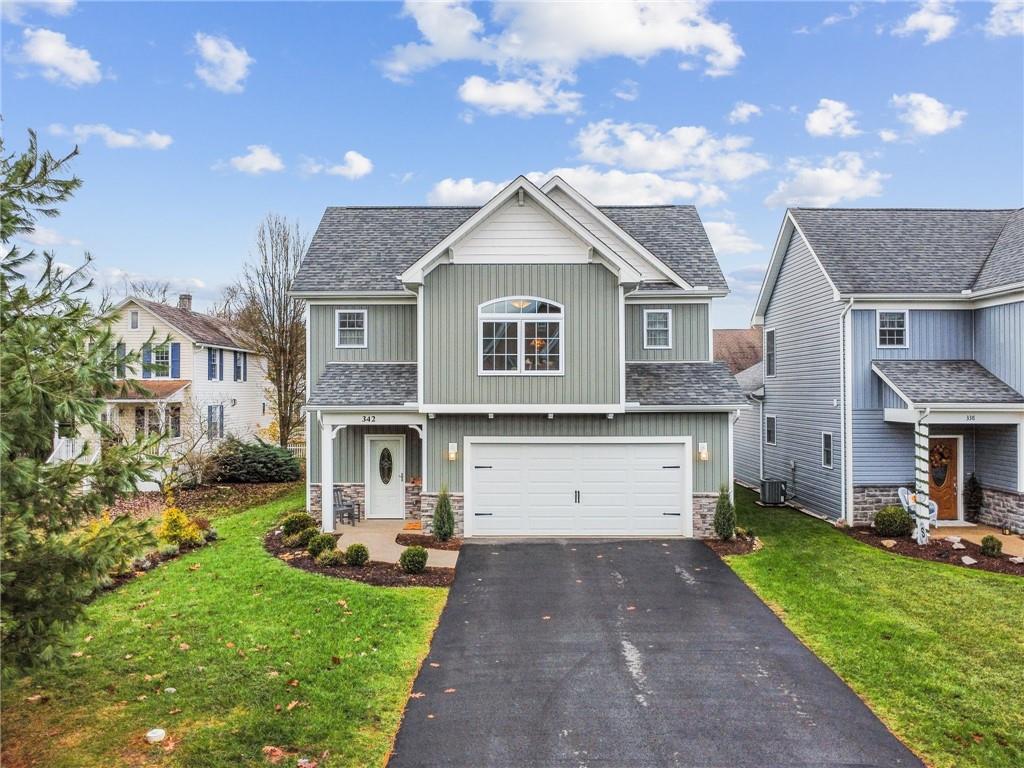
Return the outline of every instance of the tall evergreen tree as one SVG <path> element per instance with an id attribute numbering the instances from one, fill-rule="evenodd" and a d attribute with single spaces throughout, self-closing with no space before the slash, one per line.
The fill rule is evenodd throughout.
<path id="1" fill-rule="evenodd" d="M 0 170 L 3 186 L 0 227 L 5 255 L 0 262 L 0 530 L 0 636 L 5 677 L 62 658 L 61 636 L 114 567 L 134 555 L 151 540 L 144 524 L 125 517 L 87 531 L 83 525 L 122 495 L 128 494 L 156 466 L 155 437 L 138 437 L 134 442 L 118 442 L 110 426 L 102 419 L 105 395 L 113 394 L 116 365 L 137 363 L 136 354 L 118 361 L 110 324 L 117 318 L 109 306 L 92 307 L 87 297 L 89 256 L 78 270 L 59 267 L 52 253 L 21 252 L 12 239 L 33 232 L 38 216 L 53 217 L 82 183 L 67 169 L 78 150 L 59 158 L 38 149 L 35 133 L 30 132 L 27 151 L 9 154 L 0 137 Z M 57 423 L 77 433 L 95 435 L 81 444 L 78 460 L 48 463 Z M 99 443 L 104 447 L 96 462 L 83 461 L 94 456 Z"/>

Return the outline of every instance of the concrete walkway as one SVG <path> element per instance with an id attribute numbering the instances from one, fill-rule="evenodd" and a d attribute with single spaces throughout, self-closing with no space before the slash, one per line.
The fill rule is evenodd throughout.
<path id="1" fill-rule="evenodd" d="M 395 542 L 395 538 L 403 529 L 405 520 L 363 520 L 354 526 L 343 525 L 336 529 L 335 534 L 341 534 L 338 543 L 339 548 L 344 549 L 354 543 L 362 543 L 368 548 L 371 561 L 397 563 L 402 552 L 406 547 Z M 428 567 L 437 567 L 454 568 L 458 559 L 459 551 L 428 549 Z"/>
<path id="2" fill-rule="evenodd" d="M 970 526 L 957 526 L 943 525 L 934 530 L 932 535 L 936 538 L 945 538 L 951 536 L 957 536 L 967 541 L 980 545 L 983 538 L 987 535 L 995 535 L 1002 543 L 1002 553 L 1006 556 L 1024 556 L 1024 538 L 1016 534 L 1004 535 L 1001 530 L 990 526 L 978 524 Z"/>

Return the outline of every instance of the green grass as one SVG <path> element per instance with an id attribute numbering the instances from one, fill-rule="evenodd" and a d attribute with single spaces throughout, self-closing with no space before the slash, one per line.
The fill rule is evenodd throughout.
<path id="1" fill-rule="evenodd" d="M 755 506 L 752 492 L 737 487 L 738 525 L 752 529 L 766 545 L 756 554 L 727 558 L 730 565 L 781 617 L 788 627 L 842 677 L 904 742 L 931 765 L 951 768 L 1024 766 L 1024 579 L 902 557 L 861 543 L 825 523 L 790 510 L 766 510 Z"/>
<path id="2" fill-rule="evenodd" d="M 330 755 L 320 766 L 370 766 L 384 764 L 414 677 L 425 654 L 447 592 L 439 588 L 378 588 L 303 572 L 265 554 L 260 539 L 283 512 L 301 507 L 302 495 L 293 495 L 217 521 L 220 542 L 167 564 L 96 601 L 89 609 L 89 620 L 72 633 L 73 648 L 83 653 L 65 669 L 5 687 L 3 699 L 3 763 L 11 767 L 40 763 L 52 768 L 124 765 L 240 766 L 266 764 L 260 750 L 268 745 L 297 750 L 294 757 Z M 173 750 L 145 744 L 143 735 L 152 727 L 166 728 Z M 50 697 L 45 703 L 28 703 L 26 698 L 41 691 Z"/>

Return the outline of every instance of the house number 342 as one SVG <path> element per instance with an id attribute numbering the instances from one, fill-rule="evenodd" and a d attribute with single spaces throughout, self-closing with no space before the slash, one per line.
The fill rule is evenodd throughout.
<path id="1" fill-rule="evenodd" d="M 376 421 L 376 415 L 362 415 L 362 422 L 367 423 L 371 423 Z"/>

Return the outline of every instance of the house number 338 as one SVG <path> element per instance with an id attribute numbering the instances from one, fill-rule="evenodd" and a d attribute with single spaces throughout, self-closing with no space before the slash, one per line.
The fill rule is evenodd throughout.
<path id="1" fill-rule="evenodd" d="M 376 421 L 376 415 L 362 415 L 362 423 L 371 423 Z"/>

